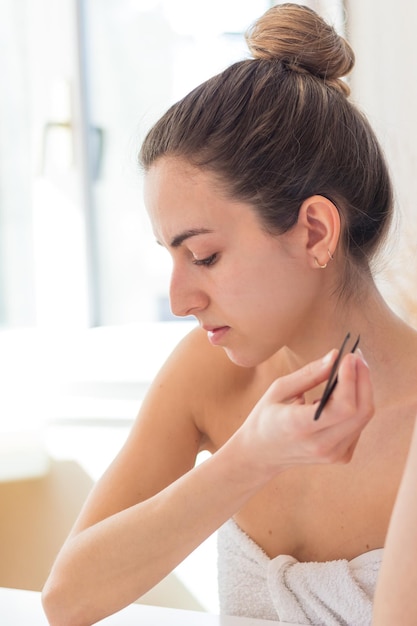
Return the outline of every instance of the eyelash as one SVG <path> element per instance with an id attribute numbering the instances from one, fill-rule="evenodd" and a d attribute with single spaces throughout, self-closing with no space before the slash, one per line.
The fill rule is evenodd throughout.
<path id="1" fill-rule="evenodd" d="M 194 259 L 192 263 L 198 266 L 204 266 L 209 267 L 213 265 L 216 262 L 217 258 L 217 253 L 215 253 L 204 259 Z"/>

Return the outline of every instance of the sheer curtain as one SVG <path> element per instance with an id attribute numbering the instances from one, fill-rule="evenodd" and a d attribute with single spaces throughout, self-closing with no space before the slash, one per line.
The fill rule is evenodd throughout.
<path id="1" fill-rule="evenodd" d="M 35 319 L 33 280 L 33 247 L 31 213 L 31 150 L 30 127 L 30 81 L 29 52 L 27 43 L 28 25 L 25 3 L 19 2 L 1 1 L 0 6 L 0 75 L 1 79 L 0 100 L 0 326 L 24 326 L 33 324 Z"/>

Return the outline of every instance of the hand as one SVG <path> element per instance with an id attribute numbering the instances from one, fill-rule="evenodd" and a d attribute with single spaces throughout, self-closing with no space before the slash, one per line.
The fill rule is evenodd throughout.
<path id="1" fill-rule="evenodd" d="M 275 380 L 255 407 L 237 434 L 242 437 L 247 459 L 263 472 L 267 472 L 272 476 L 286 468 L 301 464 L 324 463 L 348 463 L 351 458 L 361 432 L 374 413 L 373 394 L 369 370 L 359 350 L 357 354 L 348 354 L 342 359 L 338 374 L 338 383 L 319 420 L 313 420 L 317 403 L 309 404 L 305 402 L 305 393 L 327 380 L 337 351 L 333 351 L 322 359 L 313 362 L 291 374 Z"/>

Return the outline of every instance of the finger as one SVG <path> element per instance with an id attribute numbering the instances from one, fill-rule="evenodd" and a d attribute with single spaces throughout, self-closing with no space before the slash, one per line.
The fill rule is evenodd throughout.
<path id="1" fill-rule="evenodd" d="M 300 395 L 299 395 L 292 398 L 289 402 L 292 404 L 304 405 L 305 403 L 305 398 L 304 394 Z"/>
<path id="2" fill-rule="evenodd" d="M 323 457 L 323 462 L 328 463 L 345 464 L 351 461 L 352 458 L 361 434 L 361 430 L 358 430 L 341 439 L 336 441 L 335 445 L 332 448 L 329 444 L 329 451 L 326 457 Z"/>
<path id="3" fill-rule="evenodd" d="M 357 372 L 357 403 L 361 410 L 365 412 L 368 418 L 369 418 L 373 415 L 375 410 L 373 390 L 371 376 L 369 368 L 366 363 L 359 354 L 356 362 Z"/>
<path id="4" fill-rule="evenodd" d="M 301 454 L 297 462 L 304 462 L 324 464 L 335 463 L 346 463 L 351 460 L 362 430 L 362 425 L 351 419 L 347 419 L 337 422 L 333 421 L 324 426 L 324 420 L 317 423 L 312 420 L 308 410 L 312 408 L 310 404 L 295 411 L 289 404 L 281 405 L 291 411 L 290 419 L 286 420 L 286 434 L 300 446 Z"/>
<path id="5" fill-rule="evenodd" d="M 338 350 L 332 350 L 322 358 L 312 362 L 290 374 L 279 378 L 271 387 L 271 393 L 276 402 L 287 402 L 302 396 L 308 391 L 327 380 L 332 366 L 338 354 Z"/>
<path id="6" fill-rule="evenodd" d="M 321 421 L 322 430 L 318 432 L 319 436 L 325 437 L 326 444 L 331 450 L 333 441 L 335 457 L 344 462 L 350 460 L 360 435 L 363 429 L 373 414 L 372 387 L 368 368 L 359 355 L 349 354 L 344 358 L 340 368 L 340 376 L 338 385 L 333 395 L 324 409 Z"/>
<path id="7" fill-rule="evenodd" d="M 374 406 L 373 401 L 373 392 L 369 368 L 363 359 L 362 354 L 347 354 L 342 361 L 339 372 L 339 383 L 334 395 L 336 400 L 345 406 L 345 412 L 350 409 L 359 420 L 370 417 L 373 413 Z"/>
<path id="8" fill-rule="evenodd" d="M 349 353 L 342 358 L 338 372 L 338 383 L 333 392 L 327 404 L 323 413 L 327 413 L 334 412 L 334 404 L 337 403 L 339 411 L 342 409 L 342 414 L 355 411 L 357 407 L 357 373 L 356 364 L 357 356 L 353 354 Z"/>

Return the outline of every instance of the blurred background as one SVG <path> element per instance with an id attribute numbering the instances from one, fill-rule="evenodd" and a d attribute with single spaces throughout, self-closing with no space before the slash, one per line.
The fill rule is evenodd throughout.
<path id="1" fill-rule="evenodd" d="M 148 385 L 170 350 L 195 323 L 191 320 L 175 320 L 169 310 L 168 293 L 170 267 L 168 254 L 155 243 L 142 202 L 142 181 L 136 158 L 144 133 L 169 105 L 202 81 L 247 54 L 243 35 L 248 26 L 276 1 L 257 0 L 0 0 L 0 483 L 7 485 L 48 477 L 52 463 L 72 460 L 93 481 L 98 478 L 124 441 Z M 414 182 L 417 172 L 417 55 L 413 40 L 417 24 L 417 4 L 400 0 L 394 7 L 386 0 L 304 0 L 325 17 L 352 43 L 357 59 L 350 81 L 353 99 L 368 116 L 386 152 L 396 188 L 397 215 L 391 239 L 376 267 L 381 290 L 401 316 L 417 324 L 417 233 Z M 215 553 L 211 539 L 175 572 L 204 610 L 216 611 Z M 20 581 L 19 572 L 30 567 L 26 556 L 16 560 L 15 578 L 0 575 L 0 586 L 39 585 Z M 7 533 L 0 525 L 0 562 Z M 0 487 L 0 507 L 6 508 Z M 9 510 L 16 506 L 16 500 L 9 500 Z"/>

